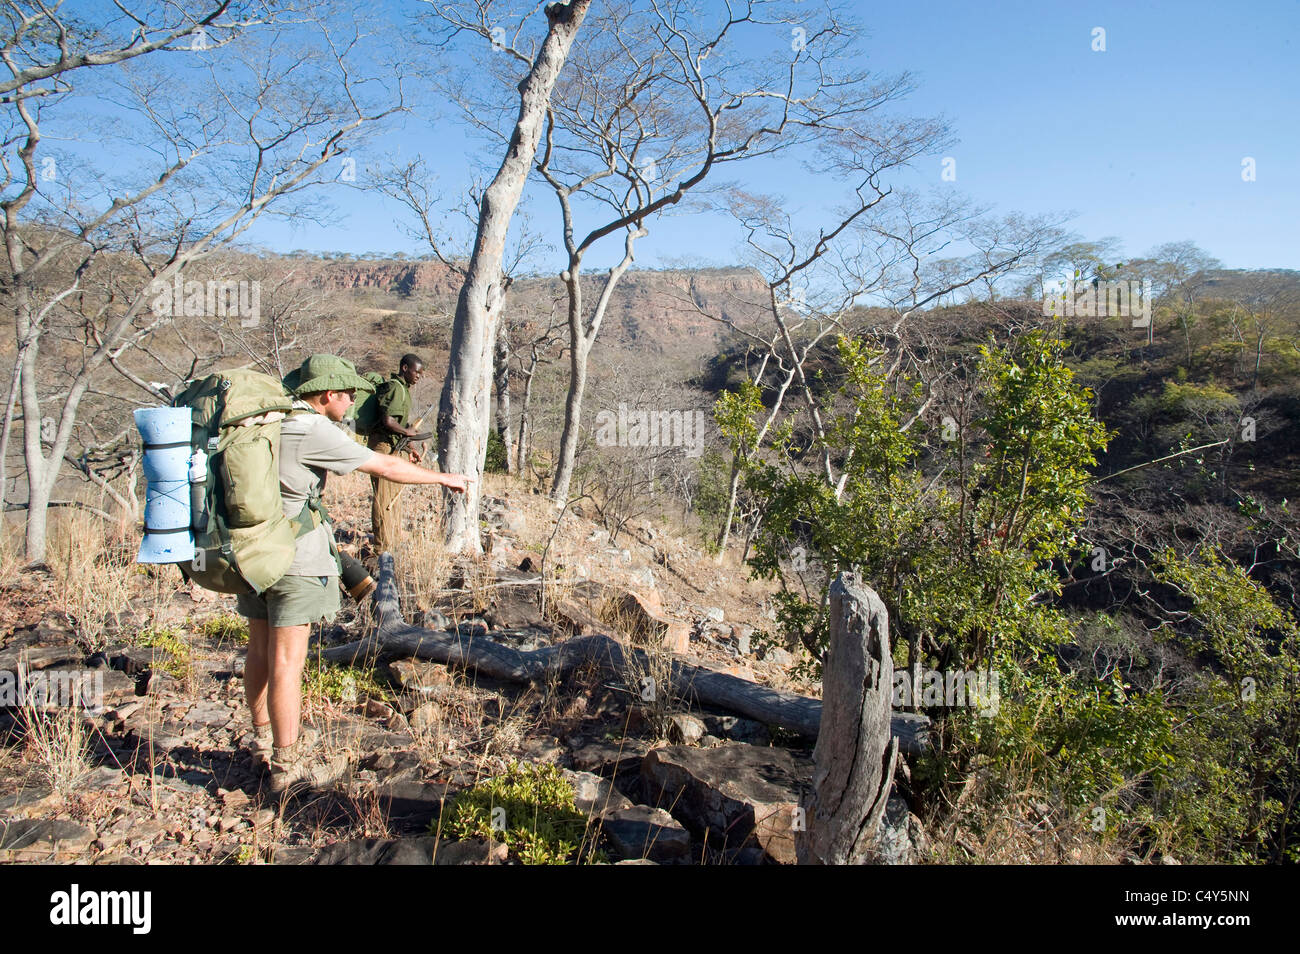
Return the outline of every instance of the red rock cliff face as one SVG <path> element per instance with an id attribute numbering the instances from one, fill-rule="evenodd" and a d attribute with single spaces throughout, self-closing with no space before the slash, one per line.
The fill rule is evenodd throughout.
<path id="1" fill-rule="evenodd" d="M 611 301 L 599 336 L 602 342 L 638 351 L 693 356 L 713 353 L 728 327 L 720 319 L 745 324 L 764 321 L 768 291 L 757 273 L 746 269 L 710 269 L 702 270 L 631 271 L 623 277 Z M 448 308 L 460 290 L 460 277 L 441 263 L 419 262 L 370 261 L 353 263 L 325 262 L 312 278 L 312 283 L 327 290 L 342 291 L 373 289 L 396 295 L 440 298 Z M 549 301 L 562 296 L 565 290 L 557 278 L 522 278 L 514 284 L 506 307 L 511 308 L 511 301 Z M 590 306 L 598 298 L 606 276 L 596 271 L 585 276 L 584 297 Z"/>
<path id="2" fill-rule="evenodd" d="M 712 269 L 693 272 L 685 270 L 637 271 L 626 274 L 615 291 L 604 320 L 597 346 L 619 346 L 636 352 L 679 355 L 692 358 L 716 352 L 718 342 L 728 334 L 728 327 L 720 318 L 746 327 L 765 320 L 766 286 L 755 272 L 739 269 Z M 517 282 L 511 295 L 558 296 L 564 293 L 558 280 L 535 280 Z M 590 275 L 584 287 L 584 300 L 594 304 L 603 286 L 604 275 Z"/>
<path id="3" fill-rule="evenodd" d="M 378 262 L 326 263 L 319 272 L 314 283 L 327 290 L 343 290 L 373 288 L 396 294 L 455 295 L 459 289 L 460 279 L 453 271 L 440 263 L 377 261 Z"/>

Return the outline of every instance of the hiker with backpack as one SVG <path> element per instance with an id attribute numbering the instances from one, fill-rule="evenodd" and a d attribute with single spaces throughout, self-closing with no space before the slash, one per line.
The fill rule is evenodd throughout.
<path id="1" fill-rule="evenodd" d="M 320 354 L 309 356 L 297 373 L 291 412 L 280 424 L 278 456 L 279 487 L 284 514 L 295 528 L 293 561 L 280 579 L 261 593 L 242 593 L 238 599 L 239 612 L 248 618 L 250 635 L 244 679 L 254 730 L 254 759 L 269 764 L 271 792 L 280 793 L 299 781 L 319 786 L 335 780 L 347 769 L 344 757 L 328 758 L 316 751 L 320 733 L 300 727 L 301 681 L 311 624 L 332 619 L 339 609 L 339 563 L 331 526 L 320 502 L 327 473 L 346 474 L 356 469 L 394 483 L 439 485 L 463 492 L 470 481 L 465 476 L 439 473 L 361 446 L 336 424 L 344 421 L 358 393 L 373 391 L 373 385 L 357 373 L 353 363 L 337 356 Z"/>
<path id="2" fill-rule="evenodd" d="M 392 454 L 409 447 L 410 460 L 414 464 L 421 460 L 418 444 L 432 435 L 418 432 L 418 422 L 412 424 L 410 418 L 412 413 L 411 390 L 421 378 L 424 368 L 422 361 L 417 355 L 408 353 L 402 356 L 398 371 L 377 383 L 374 396 L 365 400 L 357 415 L 357 431 L 368 436 L 368 447 L 378 453 Z M 378 476 L 372 476 L 372 527 L 378 553 L 394 549 L 401 529 L 400 483 Z M 367 378 L 372 381 L 377 377 L 368 374 Z"/>

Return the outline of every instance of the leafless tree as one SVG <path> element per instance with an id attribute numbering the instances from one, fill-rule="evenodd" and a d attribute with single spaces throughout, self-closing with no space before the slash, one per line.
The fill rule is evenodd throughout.
<path id="1" fill-rule="evenodd" d="M 911 193 L 886 191 L 880 184 L 880 168 L 855 168 L 856 159 L 844 158 L 840 171 L 856 173 L 849 201 L 819 230 L 798 229 L 782 201 L 735 192 L 729 211 L 745 229 L 750 262 L 762 276 L 768 296 L 759 305 L 765 323 L 749 328 L 727 319 L 733 331 L 749 342 L 757 359 L 751 382 L 769 395 L 751 446 L 735 450 L 726 507 L 718 538 L 720 557 L 729 542 L 745 459 L 758 452 L 782 414 L 790 391 L 802 398 L 801 406 L 820 447 L 819 470 L 837 494 L 842 493 L 847 461 L 835 466 L 825 432 L 823 400 L 810 378 L 808 365 L 830 334 L 863 333 L 880 349 L 876 362 L 886 361 L 890 379 L 909 371 L 925 381 L 927 391 L 912 418 L 901 425 L 907 430 L 928 411 L 946 374 L 923 355 L 905 326 L 915 313 L 959 291 L 982 287 L 992 290 L 992 283 L 1061 240 L 1059 225 L 1049 218 L 1028 219 L 1014 214 L 996 219 L 950 196 L 927 201 Z M 874 303 L 885 320 L 863 321 L 859 315 L 863 303 Z M 947 249 L 964 246 L 970 251 L 962 257 L 942 257 Z"/>
<path id="2" fill-rule="evenodd" d="M 362 131 L 402 108 L 402 65 L 395 56 L 387 61 L 392 72 L 382 80 L 364 70 L 370 25 L 347 11 L 324 3 L 302 9 L 279 3 L 237 5 L 256 15 L 235 17 L 227 3 L 177 1 L 116 5 L 76 17 L 47 4 L 6 4 L 7 22 L 0 50 L 9 74 L 3 82 L 6 123 L 0 146 L 0 236 L 4 243 L 3 293 L 15 316 L 16 348 L 0 451 L 3 462 L 17 407 L 21 410 L 24 465 L 28 486 L 26 552 L 32 562 L 45 558 L 47 507 L 70 449 L 81 404 L 105 368 L 126 369 L 128 355 L 188 310 L 179 302 L 161 303 L 161 291 L 184 277 L 181 272 L 238 239 L 266 213 L 307 215 L 310 187 L 329 180 L 330 165 Z M 106 128 L 99 161 L 73 162 L 42 146 L 42 140 L 75 139 L 95 123 Z M 154 397 L 160 392 L 138 376 L 132 379 Z"/>
<path id="3" fill-rule="evenodd" d="M 929 148 L 944 132 L 937 122 L 883 116 L 889 106 L 912 89 L 909 76 L 875 78 L 851 65 L 854 34 L 842 12 L 770 0 L 753 0 L 705 11 L 683 0 L 655 1 L 648 9 L 619 3 L 602 9 L 605 28 L 575 56 L 553 99 L 537 170 L 558 198 L 567 260 L 561 276 L 569 293 L 570 375 L 564 426 L 551 494 L 557 502 L 565 499 L 573 467 L 590 352 L 617 284 L 634 260 L 636 242 L 647 235 L 653 219 L 716 184 L 718 176 L 738 162 L 846 140 L 873 156 L 866 164 L 885 168 Z M 605 239 L 621 242 L 623 253 L 588 306 L 581 269 L 586 255 Z M 790 37 L 788 55 L 751 55 L 746 49 L 776 28 Z M 578 219 L 587 215 L 592 222 L 579 228 Z"/>
<path id="4" fill-rule="evenodd" d="M 446 542 L 452 552 L 482 550 L 477 530 L 481 479 L 486 454 L 495 338 L 504 299 L 502 262 L 509 228 L 537 149 L 551 93 L 588 10 L 591 0 L 570 0 L 545 7 L 546 31 L 531 56 L 515 46 L 531 18 L 520 18 L 508 51 L 527 71 L 518 88 L 518 111 L 501 165 L 483 193 L 474 244 L 468 262 L 453 325 L 450 364 L 440 400 L 438 419 L 439 463 L 444 471 L 466 474 L 475 481 L 464 495 L 447 492 Z M 505 31 L 490 0 L 475 0 L 466 7 L 435 6 L 438 15 L 451 26 L 450 35 L 475 34 L 499 47 Z"/>
<path id="5" fill-rule="evenodd" d="M 380 191 L 394 199 L 407 210 L 412 222 L 407 231 L 410 236 L 428 247 L 431 255 L 463 283 L 468 274 L 468 254 L 477 226 L 477 215 L 482 203 L 482 188 L 472 181 L 459 204 L 449 204 L 443 195 L 433 190 L 433 176 L 422 157 L 413 160 L 372 170 L 370 178 L 377 183 Z M 493 382 L 497 399 L 496 430 L 506 446 L 507 471 L 514 465 L 512 451 L 510 397 L 510 365 L 516 348 L 525 345 L 519 338 L 526 337 L 531 325 L 519 310 L 505 307 L 509 291 L 517 276 L 532 264 L 544 244 L 539 233 L 531 228 L 526 211 L 519 210 L 519 228 L 508 235 L 501 265 L 501 299 L 493 349 Z"/>

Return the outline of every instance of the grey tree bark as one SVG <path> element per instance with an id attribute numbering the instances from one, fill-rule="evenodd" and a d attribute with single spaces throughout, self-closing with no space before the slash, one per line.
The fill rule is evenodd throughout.
<path id="1" fill-rule="evenodd" d="M 510 360 L 511 356 L 508 328 L 502 324 L 498 326 L 494 350 L 495 360 L 495 389 L 497 397 L 496 416 L 496 431 L 504 447 L 505 473 L 513 473 L 513 441 L 511 421 L 510 388 Z"/>
<path id="2" fill-rule="evenodd" d="M 890 792 L 898 748 L 897 739 L 891 741 L 891 712 L 893 673 L 887 610 L 877 594 L 851 574 L 841 574 L 830 588 L 830 643 L 824 667 L 821 725 L 814 753 L 815 767 L 812 792 L 804 798 L 805 828 L 795 834 L 799 864 L 863 864 L 873 860 L 876 833 Z"/>
<path id="3" fill-rule="evenodd" d="M 447 492 L 446 543 L 451 552 L 482 552 L 477 525 L 490 412 L 492 349 L 503 300 L 503 260 L 508 229 L 537 150 L 549 98 L 591 0 L 572 0 L 547 6 L 548 32 L 529 73 L 520 85 L 520 109 L 504 160 L 483 196 L 475 242 L 457 304 L 452 334 L 451 357 L 439 405 L 438 422 L 440 470 L 467 475 L 475 480 L 464 495 Z"/>

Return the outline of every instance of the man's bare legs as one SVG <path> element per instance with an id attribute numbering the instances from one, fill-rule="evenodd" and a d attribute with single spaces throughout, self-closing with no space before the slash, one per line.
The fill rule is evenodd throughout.
<path id="1" fill-rule="evenodd" d="M 290 746 L 297 741 L 300 727 L 302 675 L 306 657 L 310 628 L 309 624 L 285 627 L 270 627 L 267 651 L 268 666 L 267 689 L 267 707 L 277 748 Z"/>
<path id="2" fill-rule="evenodd" d="M 301 679 L 306 657 L 310 626 L 270 627 L 266 619 L 249 619 L 250 638 L 245 668 L 245 695 L 255 727 L 270 722 L 276 747 L 287 747 L 296 741 L 299 734 L 301 711 Z"/>
<path id="3" fill-rule="evenodd" d="M 246 701 L 249 708 L 254 729 L 268 724 L 270 719 L 267 709 L 267 689 L 268 667 L 267 649 L 268 643 L 268 622 L 264 619 L 248 618 L 249 640 L 245 664 L 244 683 Z"/>

